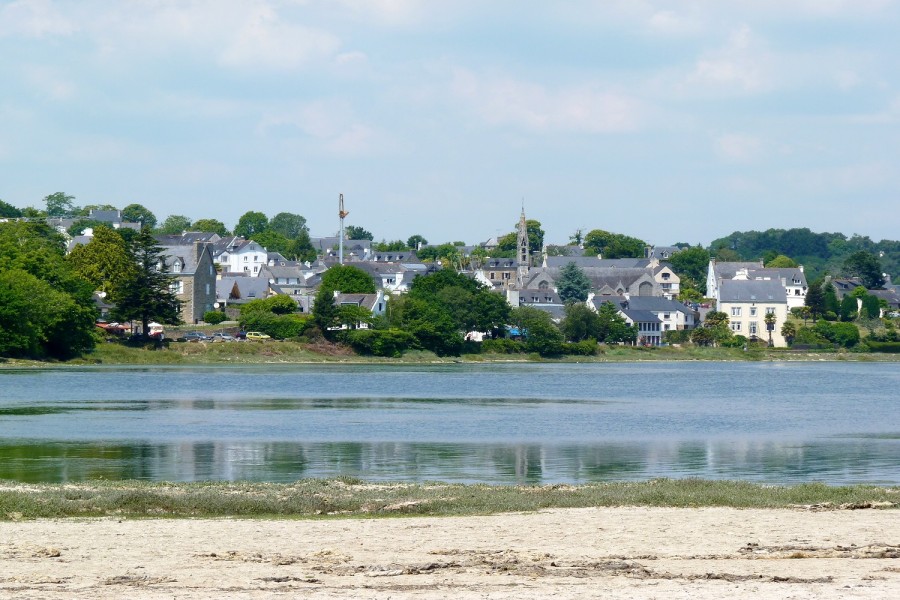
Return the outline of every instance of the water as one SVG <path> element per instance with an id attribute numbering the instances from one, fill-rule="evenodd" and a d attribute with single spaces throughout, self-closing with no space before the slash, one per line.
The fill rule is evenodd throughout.
<path id="1" fill-rule="evenodd" d="M 545 483 L 695 477 L 781 483 L 812 481 L 900 485 L 900 412 L 898 408 L 899 363 L 648 363 L 644 364 L 537 364 L 430 366 L 284 366 L 101 368 L 0 371 L 0 479 L 41 482 L 105 479 L 291 481 L 306 477 L 356 476 L 371 480 Z"/>

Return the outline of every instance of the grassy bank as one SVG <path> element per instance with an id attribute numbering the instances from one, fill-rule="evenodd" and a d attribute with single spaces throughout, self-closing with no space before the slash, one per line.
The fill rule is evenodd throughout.
<path id="1" fill-rule="evenodd" d="M 745 352 L 739 348 L 718 348 L 689 346 L 648 348 L 621 346 L 601 346 L 600 352 L 594 356 L 570 356 L 559 358 L 548 358 L 533 354 L 468 354 L 457 357 L 440 357 L 428 351 L 409 351 L 400 358 L 382 358 L 357 355 L 345 347 L 324 342 L 316 344 L 304 344 L 291 341 L 266 341 L 260 342 L 177 343 L 173 342 L 162 348 L 129 346 L 117 343 L 100 343 L 93 352 L 67 362 L 8 359 L 0 359 L 0 367 L 36 367 L 58 365 L 161 365 L 228 364 L 352 363 L 371 364 L 497 363 L 520 362 L 566 362 L 587 363 L 659 361 L 839 361 L 900 362 L 900 354 L 868 353 L 856 353 L 845 351 L 795 351 L 784 348 L 755 348 Z"/>
<path id="2" fill-rule="evenodd" d="M 744 482 L 664 479 L 633 483 L 604 483 L 580 485 L 503 486 L 441 484 L 373 484 L 351 479 L 334 480 L 306 480 L 291 484 L 96 482 L 69 484 L 21 484 L 13 482 L 0 482 L 0 520 L 72 517 L 199 518 L 203 517 L 302 518 L 415 515 L 428 516 L 478 515 L 556 508 L 622 506 L 674 507 L 805 508 L 833 509 L 874 508 L 896 509 L 900 504 L 900 489 L 868 486 L 831 487 L 820 484 L 807 484 L 783 487 L 758 485 Z"/>

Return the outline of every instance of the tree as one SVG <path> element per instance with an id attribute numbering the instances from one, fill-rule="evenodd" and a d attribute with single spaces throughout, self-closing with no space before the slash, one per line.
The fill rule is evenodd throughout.
<path id="1" fill-rule="evenodd" d="M 237 224 L 234 229 L 234 235 L 248 239 L 252 238 L 257 234 L 261 233 L 267 230 L 269 221 L 264 213 L 256 211 L 249 211 L 240 217 Z"/>
<path id="2" fill-rule="evenodd" d="M 334 301 L 334 291 L 321 285 L 314 299 L 312 310 L 313 320 L 326 337 L 330 336 L 329 329 L 333 327 L 337 326 L 338 311 Z"/>
<path id="3" fill-rule="evenodd" d="M 780 332 L 787 342 L 788 346 L 792 345 L 793 341 L 797 334 L 797 329 L 796 324 L 790 321 L 786 321 L 782 326 Z"/>
<path id="4" fill-rule="evenodd" d="M 93 347 L 96 311 L 92 298 L 93 286 L 75 272 L 65 259 L 63 250 L 64 246 L 61 236 L 44 223 L 11 222 L 0 224 L 0 355 L 68 358 Z"/>
<path id="5" fill-rule="evenodd" d="M 855 320 L 858 316 L 858 305 L 857 298 L 849 294 L 846 294 L 840 303 L 839 314 L 841 321 L 850 321 Z"/>
<path id="6" fill-rule="evenodd" d="M 44 200 L 46 207 L 47 216 L 52 217 L 61 217 L 69 215 L 76 212 L 77 208 L 73 203 L 76 197 L 64 194 L 63 192 L 56 192 L 45 197 Z"/>
<path id="7" fill-rule="evenodd" d="M 795 268 L 798 266 L 797 262 L 789 257 L 782 254 L 776 256 L 765 262 L 765 268 Z"/>
<path id="8" fill-rule="evenodd" d="M 721 343 L 728 340 L 733 336 L 733 332 L 729 329 L 729 319 L 726 313 L 719 311 L 709 311 L 706 316 L 703 327 L 708 330 L 713 344 Z M 695 339 L 692 334 L 692 341 Z"/>
<path id="9" fill-rule="evenodd" d="M 579 267 L 573 261 L 566 264 L 560 271 L 557 281 L 557 290 L 561 300 L 565 303 L 580 302 L 586 301 L 589 293 L 591 284 L 589 279 Z"/>
<path id="10" fill-rule="evenodd" d="M 292 240 L 297 238 L 304 233 L 308 233 L 307 221 L 302 215 L 285 212 L 282 212 L 275 215 L 269 222 L 268 229 L 282 235 L 287 239 Z"/>
<path id="11" fill-rule="evenodd" d="M 772 335 L 777 318 L 774 312 L 767 312 L 764 317 L 764 321 L 766 325 L 767 330 L 769 339 L 768 344 L 769 348 L 774 346 Z"/>
<path id="12" fill-rule="evenodd" d="M 606 258 L 640 258 L 645 256 L 647 243 L 642 240 L 632 237 L 597 229 L 587 233 L 584 238 L 585 255 L 600 255 Z"/>
<path id="13" fill-rule="evenodd" d="M 0 201 L 0 218 L 17 218 L 22 216 L 22 211 L 15 207 L 1 200 Z"/>
<path id="14" fill-rule="evenodd" d="M 136 223 L 141 223 L 142 228 L 146 228 L 155 229 L 157 224 L 157 217 L 148 209 L 141 204 L 133 203 L 124 207 L 121 212 L 124 221 Z"/>
<path id="15" fill-rule="evenodd" d="M 518 307 L 512 309 L 510 317 L 512 324 L 518 327 L 525 339 L 525 347 L 528 352 L 535 352 L 543 356 L 555 356 L 561 354 L 563 350 L 564 337 L 547 312 L 531 307 Z"/>
<path id="16" fill-rule="evenodd" d="M 345 236 L 345 239 L 352 240 L 367 240 L 371 241 L 375 238 L 372 233 L 360 226 L 351 225 L 346 227 L 344 232 Z"/>
<path id="17" fill-rule="evenodd" d="M 370 275 L 364 271 L 351 265 L 339 265 L 329 268 L 322 276 L 320 289 L 324 288 L 332 292 L 337 291 L 344 293 L 363 294 L 371 294 L 376 292 L 374 281 Z"/>
<path id="18" fill-rule="evenodd" d="M 191 225 L 191 221 L 188 217 L 181 215 L 169 215 L 162 224 L 159 229 L 158 233 L 166 235 L 179 235 L 190 230 Z"/>
<path id="19" fill-rule="evenodd" d="M 807 293 L 805 300 L 805 306 L 808 307 L 810 313 L 813 318 L 817 318 L 826 312 L 825 299 L 825 291 L 822 286 L 826 283 L 822 280 L 816 280 L 810 284 Z"/>
<path id="20" fill-rule="evenodd" d="M 637 331 L 632 327 L 628 325 L 624 318 L 620 315 L 617 307 L 611 302 L 603 302 L 598 309 L 598 328 L 594 337 L 600 342 L 609 344 L 635 342 L 637 338 Z"/>
<path id="21" fill-rule="evenodd" d="M 681 288 L 688 286 L 699 290 L 705 290 L 707 274 L 710 260 L 710 255 L 707 250 L 699 246 L 685 248 L 670 256 L 669 263 L 672 269 L 681 278 Z"/>
<path id="22" fill-rule="evenodd" d="M 581 228 L 579 228 L 569 237 L 569 243 L 573 245 L 580 246 L 583 241 L 583 232 Z"/>
<path id="23" fill-rule="evenodd" d="M 137 320 L 141 322 L 143 335 L 147 335 L 150 321 L 154 320 L 166 324 L 180 324 L 179 312 L 181 303 L 172 288 L 175 280 L 168 272 L 163 253 L 163 248 L 159 246 L 149 229 L 144 228 L 128 247 L 129 253 L 135 267 L 132 276 L 122 283 L 116 297 L 117 303 L 114 313 L 119 320 L 126 321 Z"/>
<path id="24" fill-rule="evenodd" d="M 533 254 L 541 252 L 543 248 L 545 233 L 540 222 L 529 218 L 526 222 L 526 230 L 529 242 L 529 254 Z M 498 241 L 498 249 L 502 252 L 515 256 L 517 252 L 518 236 L 518 222 L 514 227 L 514 231 L 502 237 Z"/>
<path id="25" fill-rule="evenodd" d="M 561 325 L 561 329 L 565 336 L 566 340 L 573 342 L 577 342 L 592 338 L 596 339 L 596 336 L 599 329 L 599 318 L 596 312 L 584 304 L 569 303 L 565 307 L 565 317 Z"/>
<path id="26" fill-rule="evenodd" d="M 865 251 L 858 251 L 849 256 L 844 262 L 842 266 L 842 274 L 847 277 L 858 277 L 867 289 L 877 289 L 882 288 L 885 282 L 882 272 L 882 268 L 879 259 L 875 254 Z"/>
<path id="27" fill-rule="evenodd" d="M 407 244 L 401 240 L 387 241 L 383 240 L 373 245 L 376 251 L 381 252 L 395 252 L 407 250 L 408 248 Z"/>
<path id="28" fill-rule="evenodd" d="M 406 243 L 407 247 L 414 250 L 418 250 L 419 248 L 428 244 L 428 241 L 422 236 L 418 234 L 414 234 L 408 238 Z"/>
<path id="29" fill-rule="evenodd" d="M 222 237 L 230 235 L 224 223 L 216 219 L 208 218 L 200 219 L 192 223 L 190 226 L 190 231 L 214 233 Z"/>
<path id="30" fill-rule="evenodd" d="M 100 227 L 95 230 L 93 238 L 88 244 L 76 246 L 66 258 L 74 271 L 92 284 L 96 290 L 106 293 L 112 303 L 116 303 L 118 295 L 124 284 L 135 277 L 136 266 L 129 252 L 128 246 L 119 232 L 108 227 Z"/>

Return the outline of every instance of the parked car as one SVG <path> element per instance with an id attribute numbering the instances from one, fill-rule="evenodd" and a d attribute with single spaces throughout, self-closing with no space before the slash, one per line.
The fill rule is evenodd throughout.
<path id="1" fill-rule="evenodd" d="M 185 333 L 182 337 L 183 340 L 187 342 L 193 342 L 208 341 L 210 340 L 209 336 L 197 331 L 191 331 Z"/>
<path id="2" fill-rule="evenodd" d="M 264 340 L 271 339 L 271 336 L 263 333 L 254 331 L 246 332 L 246 340 Z"/>
<path id="3" fill-rule="evenodd" d="M 221 332 L 216 332 L 211 336 L 212 342 L 221 341 L 227 341 L 225 342 L 235 341 L 235 337 L 229 334 Z"/>

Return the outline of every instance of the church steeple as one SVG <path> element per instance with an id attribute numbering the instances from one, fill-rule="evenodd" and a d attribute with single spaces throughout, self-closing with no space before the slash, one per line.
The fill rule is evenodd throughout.
<path id="1" fill-rule="evenodd" d="M 523 201 L 521 214 L 518 226 L 517 237 L 517 289 L 523 289 L 528 275 L 530 264 L 530 248 L 527 228 L 527 224 Z"/>

